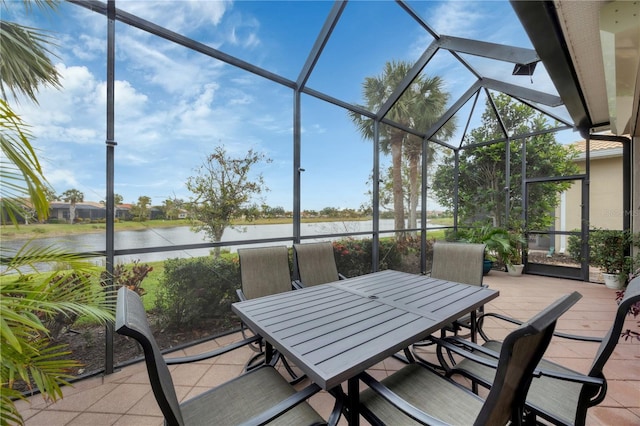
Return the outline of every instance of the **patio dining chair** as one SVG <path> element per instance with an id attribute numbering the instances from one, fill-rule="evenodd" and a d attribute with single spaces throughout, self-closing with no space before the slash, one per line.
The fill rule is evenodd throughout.
<path id="1" fill-rule="evenodd" d="M 535 424 L 537 417 L 556 425 L 585 425 L 587 410 L 603 401 L 607 391 L 607 381 L 604 375 L 603 368 L 614 350 L 620 337 L 625 318 L 635 304 L 640 303 L 640 276 L 630 282 L 626 289 L 624 297 L 619 303 L 612 326 L 603 338 L 588 336 L 581 336 L 555 332 L 554 336 L 575 341 L 596 342 L 600 344 L 590 368 L 586 375 L 543 358 L 537 368 L 538 372 L 534 378 L 527 396 L 526 405 L 528 420 Z M 503 347 L 504 343 L 489 338 L 483 330 L 479 328 L 480 335 L 487 341 L 482 346 L 472 345 L 454 337 L 448 338 L 441 342 L 437 352 L 440 362 L 445 366 L 448 376 L 460 374 L 485 387 L 489 388 L 495 382 L 496 370 L 472 359 L 465 359 L 455 364 L 450 353 L 460 353 L 461 348 L 473 351 L 483 359 L 490 358 Z M 480 320 L 481 325 L 484 318 L 493 317 L 519 325 L 520 321 L 494 313 L 487 313 Z"/>
<path id="2" fill-rule="evenodd" d="M 297 266 L 297 279 L 294 284 L 299 287 L 309 287 L 339 280 L 347 278 L 338 272 L 332 242 L 318 242 L 316 243 L 294 244 L 294 260 Z"/>
<path id="3" fill-rule="evenodd" d="M 272 246 L 266 247 L 238 249 L 239 262 L 241 279 L 241 288 L 236 291 L 240 301 L 291 291 L 293 287 L 289 264 L 289 255 L 287 246 Z M 262 338 L 256 344 L 251 346 L 258 353 L 247 362 L 246 369 L 252 369 L 264 362 L 266 354 Z M 296 374 L 284 357 L 274 351 L 270 363 L 274 365 L 280 360 L 292 379 L 291 383 L 296 384 L 306 376 Z M 245 337 L 246 326 L 242 322 L 241 327 L 242 332 Z"/>
<path id="4" fill-rule="evenodd" d="M 168 365 L 194 362 L 220 355 L 242 347 L 258 337 L 250 338 L 202 355 L 169 359 L 165 360 L 151 332 L 144 308 L 140 298 L 136 293 L 122 286 L 117 293 L 116 330 L 120 334 L 134 338 L 142 347 L 153 393 L 165 419 L 165 425 L 226 425 L 249 424 L 316 425 L 327 424 L 323 418 L 310 406 L 306 400 L 321 390 L 316 384 L 312 384 L 297 392 L 271 365 L 264 365 L 181 403 L 177 397 Z M 335 408 L 330 420 L 335 424 L 340 415 Z"/>
<path id="5" fill-rule="evenodd" d="M 442 376 L 423 363 L 411 363 L 379 382 L 365 372 L 359 378 L 369 387 L 360 394 L 360 405 L 362 416 L 374 425 L 442 424 L 465 425 L 491 425 L 520 424 L 526 394 L 535 368 L 549 344 L 557 319 L 582 297 L 579 293 L 574 292 L 559 299 L 506 337 L 498 358 L 492 363 L 497 369 L 494 384 L 484 400 L 466 388 L 450 379 Z"/>
<path id="6" fill-rule="evenodd" d="M 466 243 L 451 243 L 438 241 L 433 244 L 433 253 L 432 268 L 428 276 L 434 278 L 471 285 L 487 287 L 483 282 L 483 263 L 486 244 Z M 469 330 L 473 341 L 476 337 L 475 325 L 472 321 L 472 317 L 470 313 L 441 328 L 441 338 L 445 337 L 447 332 L 457 333 L 464 328 Z M 420 342 L 414 343 L 413 347 L 412 356 L 425 363 L 430 363 L 414 349 L 434 344 L 434 340 L 428 338 Z M 480 306 L 476 311 L 476 315 L 481 315 L 484 311 L 484 307 Z M 432 367 L 439 368 L 436 364 L 431 364 Z"/>
<path id="7" fill-rule="evenodd" d="M 430 277 L 440 279 L 457 282 L 470 285 L 489 287 L 483 281 L 483 264 L 486 244 L 464 243 L 452 243 L 436 242 L 433 247 L 433 259 Z M 471 315 L 469 314 L 457 320 L 451 327 L 456 331 L 461 327 L 471 329 Z M 477 314 L 482 314 L 485 308 L 482 306 L 477 309 Z"/>

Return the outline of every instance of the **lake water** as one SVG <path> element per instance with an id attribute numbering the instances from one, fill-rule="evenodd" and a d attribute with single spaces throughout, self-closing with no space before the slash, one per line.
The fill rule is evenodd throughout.
<path id="1" fill-rule="evenodd" d="M 188 226 L 166 228 L 152 228 L 134 231 L 117 231 L 114 237 L 116 250 L 135 249 L 205 243 L 209 241 L 204 232 L 196 233 L 192 232 Z M 228 242 L 287 237 L 293 237 L 293 224 L 273 224 L 271 225 L 250 225 L 234 228 L 227 228 L 221 241 Z M 43 238 L 35 240 L 32 244 L 36 244 L 43 247 L 53 245 L 71 252 L 105 251 L 105 236 L 103 232 L 93 234 L 79 234 L 62 237 Z M 301 236 L 308 236 L 328 234 L 360 232 L 372 232 L 373 221 L 363 221 L 305 223 L 301 224 Z M 137 259 L 143 262 L 161 261 L 170 258 L 181 258 L 196 257 L 208 255 L 211 249 L 207 249 L 168 251 L 121 256 L 116 257 L 116 262 L 131 262 Z M 26 240 L 2 241 L 3 251 L 15 252 L 27 242 Z M 385 219 L 380 221 L 380 230 L 393 230 L 393 219 Z M 240 247 L 245 247 L 269 245 L 274 243 L 259 243 L 255 244 L 233 245 L 225 247 L 233 252 Z M 290 245 L 290 241 L 280 243 Z M 317 240 L 327 240 L 327 238 L 318 238 Z M 103 258 L 97 261 L 103 263 Z"/>

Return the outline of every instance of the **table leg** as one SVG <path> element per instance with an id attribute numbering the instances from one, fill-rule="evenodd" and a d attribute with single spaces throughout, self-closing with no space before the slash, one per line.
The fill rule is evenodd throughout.
<path id="1" fill-rule="evenodd" d="M 470 313 L 470 317 L 471 325 L 470 323 L 471 329 L 471 340 L 473 343 L 477 343 L 477 323 L 476 325 L 477 318 L 477 314 L 476 310 L 474 310 Z"/>
<path id="2" fill-rule="evenodd" d="M 273 348 L 271 344 L 267 341 L 265 341 L 265 364 L 270 364 L 273 356 Z"/>
<path id="3" fill-rule="evenodd" d="M 471 340 L 473 343 L 477 343 L 477 323 L 476 325 L 477 317 L 477 312 L 475 309 L 471 312 L 470 317 L 471 325 Z M 473 381 L 472 384 L 472 392 L 476 394 L 478 394 L 478 386 L 477 382 Z"/>
<path id="4" fill-rule="evenodd" d="M 357 377 L 353 377 L 348 380 L 347 387 L 348 387 L 347 404 L 347 421 L 350 426 L 359 426 L 359 380 Z"/>

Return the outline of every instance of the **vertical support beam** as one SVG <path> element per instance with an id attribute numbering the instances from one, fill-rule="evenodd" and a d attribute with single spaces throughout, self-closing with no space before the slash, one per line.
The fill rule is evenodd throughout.
<path id="1" fill-rule="evenodd" d="M 114 213 L 115 209 L 114 202 L 114 154 L 116 143 L 114 139 L 114 90 L 115 68 L 115 0 L 108 0 L 107 9 L 107 69 L 106 136 L 106 259 L 107 284 L 106 289 L 109 294 L 115 294 L 115 287 L 113 281 L 114 259 L 114 242 L 115 220 Z M 114 352 L 113 341 L 114 323 L 107 323 L 105 334 L 105 374 L 112 374 L 114 370 Z"/>
<path id="2" fill-rule="evenodd" d="M 457 234 L 458 228 L 458 215 L 459 193 L 458 187 L 459 185 L 459 154 L 460 150 L 456 149 L 454 152 L 454 198 L 453 202 L 454 206 L 453 217 L 454 215 L 454 220 L 453 224 L 454 230 Z"/>
<path id="3" fill-rule="evenodd" d="M 504 190 L 505 200 L 505 217 L 503 227 L 508 227 L 510 219 L 510 183 L 511 179 L 510 175 L 511 171 L 511 144 L 510 146 L 511 139 L 507 134 L 507 138 L 505 142 L 505 186 Z"/>
<path id="4" fill-rule="evenodd" d="M 373 124 L 373 141 L 372 145 L 373 153 L 373 168 L 372 173 L 373 177 L 372 181 L 373 185 L 372 192 L 373 192 L 372 201 L 372 224 L 373 228 L 372 243 L 372 272 L 375 272 L 379 270 L 379 258 L 380 260 L 379 247 L 380 238 L 379 229 L 379 222 L 380 218 L 379 205 L 380 170 L 379 169 L 380 160 L 379 145 L 379 130 L 380 122 L 376 120 Z"/>
<path id="5" fill-rule="evenodd" d="M 522 193 L 520 220 L 524 232 L 523 236 L 527 245 L 525 248 L 528 248 L 529 242 L 529 235 L 527 231 L 528 227 L 526 222 L 527 202 L 524 197 L 526 192 L 527 166 L 526 168 L 527 160 L 527 152 L 526 148 L 527 142 L 527 138 L 520 138 L 521 162 L 521 195 Z M 522 261 L 525 266 L 525 271 L 527 267 L 528 257 L 528 250 L 526 249 L 522 251 L 523 256 Z"/>
<path id="6" fill-rule="evenodd" d="M 296 89 L 293 93 L 293 180 L 293 229 L 294 243 L 299 243 L 301 235 L 301 201 L 300 197 L 301 191 L 301 174 L 304 170 L 301 165 L 301 92 Z M 293 275 L 297 274 L 297 270 L 295 270 Z M 293 268 L 296 268 L 295 263 Z"/>
<path id="7" fill-rule="evenodd" d="M 427 273 L 426 267 L 427 235 L 427 217 L 428 173 L 427 174 L 429 161 L 427 157 L 429 152 L 428 147 L 429 141 L 423 138 L 422 145 L 422 157 L 421 202 L 421 236 L 420 240 L 421 248 L 421 257 L 420 262 L 422 275 Z"/>
<path id="8" fill-rule="evenodd" d="M 583 180 L 582 191 L 582 198 L 581 213 L 582 217 L 581 234 L 581 238 L 582 244 L 581 249 L 583 254 L 582 258 L 581 269 L 582 277 L 583 281 L 588 282 L 589 278 L 590 259 L 589 228 L 590 214 L 589 216 L 590 194 L 590 140 L 591 136 L 587 133 L 585 137 L 586 148 L 585 157 L 585 171 L 586 179 Z"/>
<path id="9" fill-rule="evenodd" d="M 632 164 L 631 149 L 631 140 L 629 139 L 622 142 L 623 150 L 623 182 L 622 186 L 623 194 L 623 229 L 627 230 L 628 229 L 633 231 L 631 218 L 632 214 L 631 195 L 632 190 L 631 183 Z"/>

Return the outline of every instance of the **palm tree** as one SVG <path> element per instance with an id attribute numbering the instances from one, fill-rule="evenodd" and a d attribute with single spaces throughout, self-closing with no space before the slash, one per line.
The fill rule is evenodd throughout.
<path id="1" fill-rule="evenodd" d="M 386 154 L 391 154 L 392 162 L 392 177 L 395 230 L 402 231 L 405 227 L 404 193 L 402 179 L 403 146 L 409 164 L 410 190 L 409 199 L 410 227 L 415 227 L 419 188 L 418 183 L 419 163 L 422 153 L 422 140 L 399 129 L 383 125 L 380 129 L 380 140 L 381 150 Z M 438 77 L 427 77 L 420 75 L 413 82 L 388 113 L 385 117 L 404 126 L 421 130 L 427 130 L 444 111 L 449 96 L 442 88 L 442 79 Z M 363 84 L 363 95 L 367 103 L 364 108 L 376 112 L 412 68 L 412 64 L 403 61 L 386 63 L 382 76 L 366 78 Z M 354 112 L 350 112 L 350 116 L 365 138 L 373 139 L 373 122 Z M 442 133 L 448 137 L 455 127 L 452 121 L 446 125 L 447 130 Z M 397 238 L 404 238 L 403 233 L 398 231 Z"/>
<path id="2" fill-rule="evenodd" d="M 411 91 L 409 107 L 409 113 L 416 129 L 425 131 L 431 128 L 439 118 L 443 115 L 450 96 L 442 89 L 443 81 L 439 76 L 418 78 L 410 87 L 408 91 Z M 404 143 L 404 154 L 409 164 L 409 228 L 417 228 L 417 215 L 420 190 L 419 186 L 420 166 L 420 161 L 422 154 L 422 139 L 414 135 L 408 135 Z M 444 141 L 450 138 L 456 130 L 456 117 L 452 117 L 436 134 L 439 139 Z M 427 160 L 429 164 L 433 163 L 435 151 L 432 144 L 428 144 Z"/>
<path id="3" fill-rule="evenodd" d="M 70 203 L 69 209 L 70 215 L 69 219 L 71 224 L 73 224 L 75 219 L 76 204 L 84 201 L 84 194 L 80 191 L 76 189 L 70 189 L 61 194 L 61 198 L 66 202 Z"/>
<path id="4" fill-rule="evenodd" d="M 33 247 L 27 244 L 16 253 L 9 252 L 2 246 L 0 253 L 7 261 L 0 272 L 0 316 L 2 323 L 0 330 L 0 424 L 22 424 L 23 420 L 14 403 L 15 399 L 25 398 L 15 387 L 17 381 L 22 381 L 30 388 L 34 383 L 44 396 L 54 401 L 63 395 L 60 387 L 69 379 L 68 369 L 78 364 L 68 358 L 69 353 L 61 346 L 52 346 L 49 341 L 49 332 L 43 324 L 46 319 L 56 315 L 83 315 L 95 321 L 105 322 L 113 320 L 110 297 L 98 291 L 91 277 L 99 275 L 95 267 L 77 256 L 68 254 L 54 247 Z M 27 208 L 35 211 L 39 219 L 44 220 L 49 214 L 48 197 L 52 192 L 44 176 L 24 122 L 15 114 L 7 101 L 7 89 L 14 97 L 21 93 L 36 103 L 37 87 L 42 84 L 59 87 L 58 73 L 49 59 L 46 44 L 49 39 L 36 30 L 0 19 L 0 94 L 0 140 L 2 151 L 0 196 L 3 210 L 15 226 Z M 42 273 L 37 269 L 42 262 L 57 267 L 57 271 Z M 36 0 L 38 6 L 55 7 L 54 1 Z M 79 279 L 69 280 L 60 279 L 60 274 L 74 274 Z M 30 3 L 25 1 L 26 8 L 30 9 Z M 0 6 L 5 7 L 5 2 L 1 1 Z"/>
<path id="5" fill-rule="evenodd" d="M 4 157 L 1 164 L 0 177 L 3 183 L 0 187 L 1 206 L 14 225 L 25 210 L 34 210 L 40 219 L 46 218 L 49 212 L 47 198 L 43 189 L 49 187 L 43 175 L 41 166 L 29 141 L 31 136 L 22 120 L 15 114 L 7 101 L 7 91 L 15 96 L 22 94 L 37 104 L 36 93 L 39 85 L 60 86 L 58 72 L 49 59 L 50 51 L 46 48 L 51 38 L 40 31 L 0 19 L 0 93 L 3 97 L 0 101 L 0 141 Z M 55 7 L 55 1 L 39 0 L 35 4 L 42 6 Z M 30 10 L 30 2 L 26 1 L 25 6 Z M 0 4 L 4 8 L 6 3 L 2 0 Z"/>

